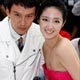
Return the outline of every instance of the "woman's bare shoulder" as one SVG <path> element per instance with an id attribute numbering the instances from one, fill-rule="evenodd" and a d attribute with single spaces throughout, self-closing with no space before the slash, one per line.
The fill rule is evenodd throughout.
<path id="1" fill-rule="evenodd" d="M 75 54 L 73 53 L 76 53 L 76 51 L 71 42 L 71 41 L 65 38 L 61 38 L 63 39 L 61 40 L 58 47 L 57 48 L 57 55 L 61 56 L 62 57 L 68 57 L 65 55 L 69 55 L 68 56 Z"/>

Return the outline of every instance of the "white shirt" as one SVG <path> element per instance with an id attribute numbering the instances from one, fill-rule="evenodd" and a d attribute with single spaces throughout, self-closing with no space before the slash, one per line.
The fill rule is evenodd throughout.
<path id="1" fill-rule="evenodd" d="M 71 41 L 77 52 L 80 59 L 80 52 L 78 46 L 78 42 L 80 38 L 76 38 Z"/>

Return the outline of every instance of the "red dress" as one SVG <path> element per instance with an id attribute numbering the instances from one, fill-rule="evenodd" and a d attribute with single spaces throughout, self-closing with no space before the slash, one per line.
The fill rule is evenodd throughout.
<path id="1" fill-rule="evenodd" d="M 45 64 L 43 64 L 43 67 L 42 65 L 44 72 L 44 73 L 47 79 L 50 80 L 73 80 L 67 71 L 62 72 L 56 71 L 49 69 L 47 69 Z"/>
<path id="2" fill-rule="evenodd" d="M 63 30 L 61 30 L 60 33 L 60 35 L 64 37 L 69 39 L 70 41 L 72 39 L 70 34 L 67 32 Z"/>

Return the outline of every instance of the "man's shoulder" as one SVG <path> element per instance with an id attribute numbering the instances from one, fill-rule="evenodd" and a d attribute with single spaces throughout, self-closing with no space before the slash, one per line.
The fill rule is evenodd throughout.
<path id="1" fill-rule="evenodd" d="M 38 24 L 34 23 L 33 22 L 30 28 L 31 33 L 37 35 L 41 35 L 42 34 L 40 30 L 40 26 Z"/>
<path id="2" fill-rule="evenodd" d="M 40 28 L 39 24 L 37 24 L 33 22 L 31 26 L 32 29 L 40 29 Z"/>
<path id="3" fill-rule="evenodd" d="M 78 42 L 78 41 L 80 38 L 75 38 L 70 41 L 73 43 Z"/>
<path id="4" fill-rule="evenodd" d="M 38 39 L 44 39 L 44 38 L 40 30 L 40 26 L 38 24 L 34 23 L 33 22 L 28 32 L 30 36 Z"/>
<path id="5" fill-rule="evenodd" d="M 8 22 L 8 17 L 6 17 L 1 21 L 0 22 L 0 26 L 3 26 L 7 24 Z"/>
<path id="6" fill-rule="evenodd" d="M 71 40 L 71 42 L 73 45 L 73 46 L 77 47 L 78 45 L 78 41 L 80 38 L 75 38 Z"/>
<path id="7" fill-rule="evenodd" d="M 7 26 L 9 26 L 8 21 L 8 17 L 6 17 L 1 21 L 0 22 L 0 31 L 1 31 L 4 30 L 2 31 L 7 30 Z"/>
<path id="8" fill-rule="evenodd" d="M 0 23 L 0 38 L 2 38 L 4 40 L 8 40 L 9 38 L 9 31 L 10 33 L 9 29 L 8 18 L 9 17 L 5 17 Z"/>
<path id="9" fill-rule="evenodd" d="M 28 34 L 29 39 L 33 40 L 34 44 L 37 44 L 35 45 L 40 44 L 40 46 L 42 46 L 44 41 L 44 38 L 40 30 L 40 26 L 38 24 L 34 23 L 33 22 L 29 30 L 28 31 L 27 36 Z"/>

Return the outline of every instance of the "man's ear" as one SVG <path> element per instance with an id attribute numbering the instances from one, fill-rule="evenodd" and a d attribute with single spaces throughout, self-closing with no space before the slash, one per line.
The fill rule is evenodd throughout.
<path id="1" fill-rule="evenodd" d="M 10 13 L 8 8 L 5 9 L 7 10 L 5 10 L 8 17 L 10 17 Z"/>

